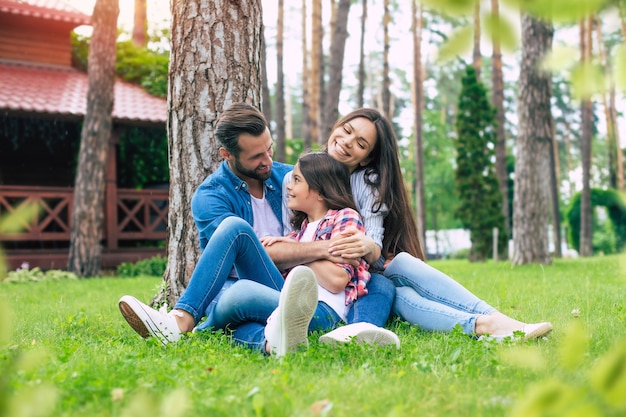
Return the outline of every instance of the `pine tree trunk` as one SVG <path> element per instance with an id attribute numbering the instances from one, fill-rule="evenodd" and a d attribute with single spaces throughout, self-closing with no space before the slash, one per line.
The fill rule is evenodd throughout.
<path id="1" fill-rule="evenodd" d="M 362 11 L 360 33 L 360 41 L 358 75 L 357 105 L 357 107 L 364 107 L 365 74 L 365 36 L 367 17 L 367 0 L 362 0 Z"/>
<path id="2" fill-rule="evenodd" d="M 304 149 L 311 149 L 312 141 L 311 131 L 310 127 L 311 123 L 311 112 L 310 107 L 311 99 L 309 74 L 310 76 L 308 56 L 309 57 L 307 38 L 307 0 L 302 0 L 301 28 L 302 36 L 302 121 L 301 125 L 303 142 L 304 142 Z"/>
<path id="3" fill-rule="evenodd" d="M 171 50 L 168 92 L 168 132 L 170 179 L 167 256 L 168 260 L 161 292 L 154 297 L 153 304 L 167 303 L 174 305 L 188 283 L 200 254 L 196 227 L 190 212 L 190 202 L 195 189 L 219 164 L 219 146 L 214 136 L 215 123 L 223 110 L 235 102 L 246 102 L 260 108 L 261 91 L 262 19 L 261 0 L 241 2 L 229 2 L 217 3 L 211 0 L 173 0 L 170 4 L 172 17 L 171 36 Z"/>
<path id="4" fill-rule="evenodd" d="M 590 98 L 584 98 L 581 102 L 581 150 L 582 172 L 581 213 L 580 242 L 579 251 L 581 256 L 593 256 L 592 237 L 592 214 L 590 180 L 590 174 L 592 154 L 591 142 L 592 138 L 593 120 L 593 105 Z M 581 62 L 590 62 L 591 58 L 591 19 L 586 19 L 581 24 Z"/>
<path id="5" fill-rule="evenodd" d="M 119 11 L 118 0 L 98 0 L 94 6 L 93 21 L 94 29 L 88 57 L 88 81 L 87 108 L 81 134 L 81 141 L 78 159 L 77 173 L 75 181 L 68 266 L 69 270 L 82 277 L 99 275 L 101 268 L 101 247 L 100 240 L 103 228 L 103 216 L 106 166 L 111 134 L 116 52 L 117 22 Z"/>
<path id="6" fill-rule="evenodd" d="M 549 263 L 548 228 L 550 193 L 548 183 L 550 176 L 550 155 L 552 143 L 553 123 L 550 109 L 551 89 L 551 74 L 539 72 L 538 64 L 544 55 L 551 50 L 553 34 L 552 27 L 525 14 L 522 18 L 522 56 L 519 86 L 520 93 L 518 106 L 519 124 L 519 132 L 516 141 L 516 159 L 513 218 L 513 235 L 514 247 L 512 260 L 513 264 L 542 263 Z"/>
<path id="7" fill-rule="evenodd" d="M 481 39 L 481 29 L 480 6 L 480 1 L 476 1 L 474 5 L 474 25 L 473 52 L 472 57 L 473 61 L 473 65 L 476 70 L 477 79 L 480 83 L 481 78 L 482 56 L 480 47 Z"/>
<path id="8" fill-rule="evenodd" d="M 383 25 L 383 67 L 382 82 L 381 97 L 383 114 L 390 120 L 392 119 L 391 108 L 390 79 L 389 74 L 389 55 L 390 47 L 389 26 L 391 18 L 390 13 L 390 0 L 384 0 Z"/>
<path id="9" fill-rule="evenodd" d="M 423 162 L 423 127 L 422 123 L 423 113 L 424 91 L 423 85 L 421 51 L 423 12 L 422 5 L 412 1 L 412 21 L 413 43 L 413 75 L 414 97 L 414 127 L 415 149 L 416 178 L 415 191 L 417 203 L 417 224 L 419 236 L 424 252 L 428 254 L 425 236 L 427 227 L 426 220 L 426 210 Z"/>
<path id="10" fill-rule="evenodd" d="M 351 0 L 340 0 L 339 4 L 337 8 L 336 17 L 330 50 L 329 76 L 323 109 L 323 114 L 320 126 L 320 133 L 324 139 L 329 137 L 334 122 L 339 118 L 338 110 L 340 94 L 342 87 L 342 78 L 343 64 L 347 34 L 347 28 L 348 18 Z"/>
<path id="11" fill-rule="evenodd" d="M 504 100 L 504 93 L 501 49 L 499 40 L 495 38 L 491 40 L 493 45 L 492 60 L 492 104 L 496 112 L 496 133 L 497 137 L 496 150 L 496 170 L 499 183 L 499 187 L 503 197 L 502 211 L 505 219 L 506 231 L 507 236 L 510 236 L 510 214 L 508 184 L 507 155 L 505 125 Z M 499 16 L 499 7 L 498 0 L 491 0 L 491 12 L 495 19 Z"/>
<path id="12" fill-rule="evenodd" d="M 273 119 L 272 114 L 271 97 L 269 88 L 268 84 L 267 69 L 267 49 L 266 45 L 265 36 L 263 36 L 262 39 L 261 69 L 262 85 L 262 111 L 269 124 Z"/>
<path id="13" fill-rule="evenodd" d="M 321 0 L 313 0 L 312 11 L 312 26 L 311 30 L 312 36 L 311 45 L 311 61 L 310 76 L 309 80 L 310 84 L 310 96 L 309 107 L 310 115 L 309 117 L 310 127 L 311 140 L 321 144 L 319 125 L 320 121 L 320 108 L 321 86 L 320 79 L 323 78 L 323 64 L 322 39 L 323 35 L 322 26 L 322 5 Z"/>
<path id="14" fill-rule="evenodd" d="M 276 44 L 277 52 L 277 74 L 276 97 L 276 129 L 275 133 L 276 149 L 275 159 L 281 162 L 285 162 L 286 154 L 285 118 L 284 76 L 283 61 L 283 36 L 284 28 L 283 24 L 284 14 L 284 0 L 278 0 L 277 34 Z"/>

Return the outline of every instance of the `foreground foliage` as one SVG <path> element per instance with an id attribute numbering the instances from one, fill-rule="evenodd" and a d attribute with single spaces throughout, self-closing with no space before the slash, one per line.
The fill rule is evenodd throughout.
<path id="1" fill-rule="evenodd" d="M 611 257 L 558 261 L 552 266 L 531 265 L 513 268 L 507 263 L 475 265 L 464 261 L 432 262 L 504 312 L 526 321 L 552 320 L 556 330 L 546 339 L 533 342 L 500 344 L 475 340 L 456 331 L 451 334 L 431 334 L 394 319 L 389 326 L 399 334 L 403 345 L 401 351 L 351 345 L 336 349 L 318 343 L 316 335 L 310 336 L 311 348 L 278 361 L 232 345 L 224 334 L 191 334 L 178 344 L 163 348 L 153 340 L 142 340 L 126 324 L 115 305 L 121 295 L 130 293 L 146 301 L 153 296 L 161 282 L 161 277 L 117 278 L 33 282 L 0 284 L 6 302 L 0 314 L 0 416 L 179 416 L 188 415 L 235 416 L 349 416 L 358 415 L 405 416 L 509 416 L 575 415 L 620 416 L 626 412 L 626 403 L 622 394 L 626 388 L 626 311 L 625 304 L 626 258 Z"/>

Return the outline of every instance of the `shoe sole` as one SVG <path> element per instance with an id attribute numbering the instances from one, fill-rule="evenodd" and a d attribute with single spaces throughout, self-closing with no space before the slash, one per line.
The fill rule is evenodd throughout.
<path id="1" fill-rule="evenodd" d="M 319 342 L 327 344 L 340 344 L 353 342 L 360 344 L 377 345 L 381 347 L 392 345 L 399 349 L 399 342 L 395 337 L 379 330 L 374 329 L 370 330 L 364 330 L 357 333 L 347 340 L 339 340 L 327 335 L 323 335 L 319 338 Z"/>
<path id="2" fill-rule="evenodd" d="M 132 298 L 122 297 L 119 303 L 120 311 L 128 323 L 139 335 L 145 339 L 152 337 L 158 338 L 165 346 L 168 341 L 166 335 L 161 336 L 167 340 L 161 340 L 163 339 L 156 334 L 161 333 L 158 328 L 147 313 L 145 313 L 146 320 L 142 320 L 135 310 L 144 311 L 146 310 Z"/>
<path id="3" fill-rule="evenodd" d="M 287 353 L 293 352 L 300 346 L 308 346 L 308 327 L 315 311 L 317 307 L 318 299 L 318 293 L 317 280 L 312 270 L 307 267 L 296 267 L 285 283 L 285 286 L 281 292 L 279 304 L 281 310 L 280 314 L 281 340 L 276 352 L 276 356 L 282 356 Z"/>
<path id="4" fill-rule="evenodd" d="M 525 334 L 523 339 L 526 341 L 527 340 L 537 339 L 544 336 L 552 331 L 553 328 L 551 324 L 546 322 L 539 326 L 531 332 Z"/>

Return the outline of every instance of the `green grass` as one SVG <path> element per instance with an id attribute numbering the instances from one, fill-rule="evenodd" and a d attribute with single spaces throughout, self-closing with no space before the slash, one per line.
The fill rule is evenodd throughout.
<path id="1" fill-rule="evenodd" d="M 10 313 L 0 314 L 0 416 L 247 416 L 427 416 L 594 415 L 619 416 L 626 414 L 626 401 L 621 399 L 626 388 L 626 259 L 615 256 L 573 260 L 557 260 L 553 265 L 513 267 L 507 263 L 470 264 L 465 261 L 438 261 L 431 264 L 446 272 L 501 311 L 523 321 L 550 320 L 556 329 L 545 340 L 501 345 L 474 340 L 456 331 L 451 334 L 428 333 L 394 319 L 388 327 L 397 332 L 402 342 L 402 350 L 349 345 L 336 349 L 318 343 L 316 335 L 310 337 L 310 349 L 277 360 L 232 345 L 224 334 L 194 334 L 166 348 L 136 335 L 118 312 L 117 301 L 123 294 L 132 294 L 147 302 L 155 294 L 162 279 L 151 277 L 53 281 L 0 284 L 0 292 Z"/>

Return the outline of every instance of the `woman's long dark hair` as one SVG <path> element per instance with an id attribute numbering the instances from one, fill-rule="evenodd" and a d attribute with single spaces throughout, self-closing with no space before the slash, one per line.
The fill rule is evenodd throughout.
<path id="1" fill-rule="evenodd" d="M 351 208 L 356 210 L 356 206 L 352 195 L 349 170 L 345 165 L 337 161 L 324 152 L 311 152 L 303 155 L 299 158 L 298 163 L 300 170 L 310 189 L 320 194 L 329 209 L 336 209 Z M 290 220 L 293 230 L 300 230 L 303 220 L 308 216 L 304 212 L 294 210 Z"/>
<path id="2" fill-rule="evenodd" d="M 384 233 L 382 253 L 387 258 L 401 252 L 406 252 L 425 261 L 425 258 L 416 223 L 403 180 L 400 166 L 397 140 L 391 123 L 379 111 L 369 108 L 360 108 L 346 115 L 335 123 L 333 130 L 356 118 L 366 118 L 374 124 L 377 134 L 377 140 L 374 147 L 369 156 L 371 161 L 365 166 L 357 169 L 365 169 L 365 179 L 368 184 L 376 189 L 378 193 L 378 199 L 372 211 L 377 212 L 383 204 L 388 208 L 388 214 L 384 220 Z"/>

